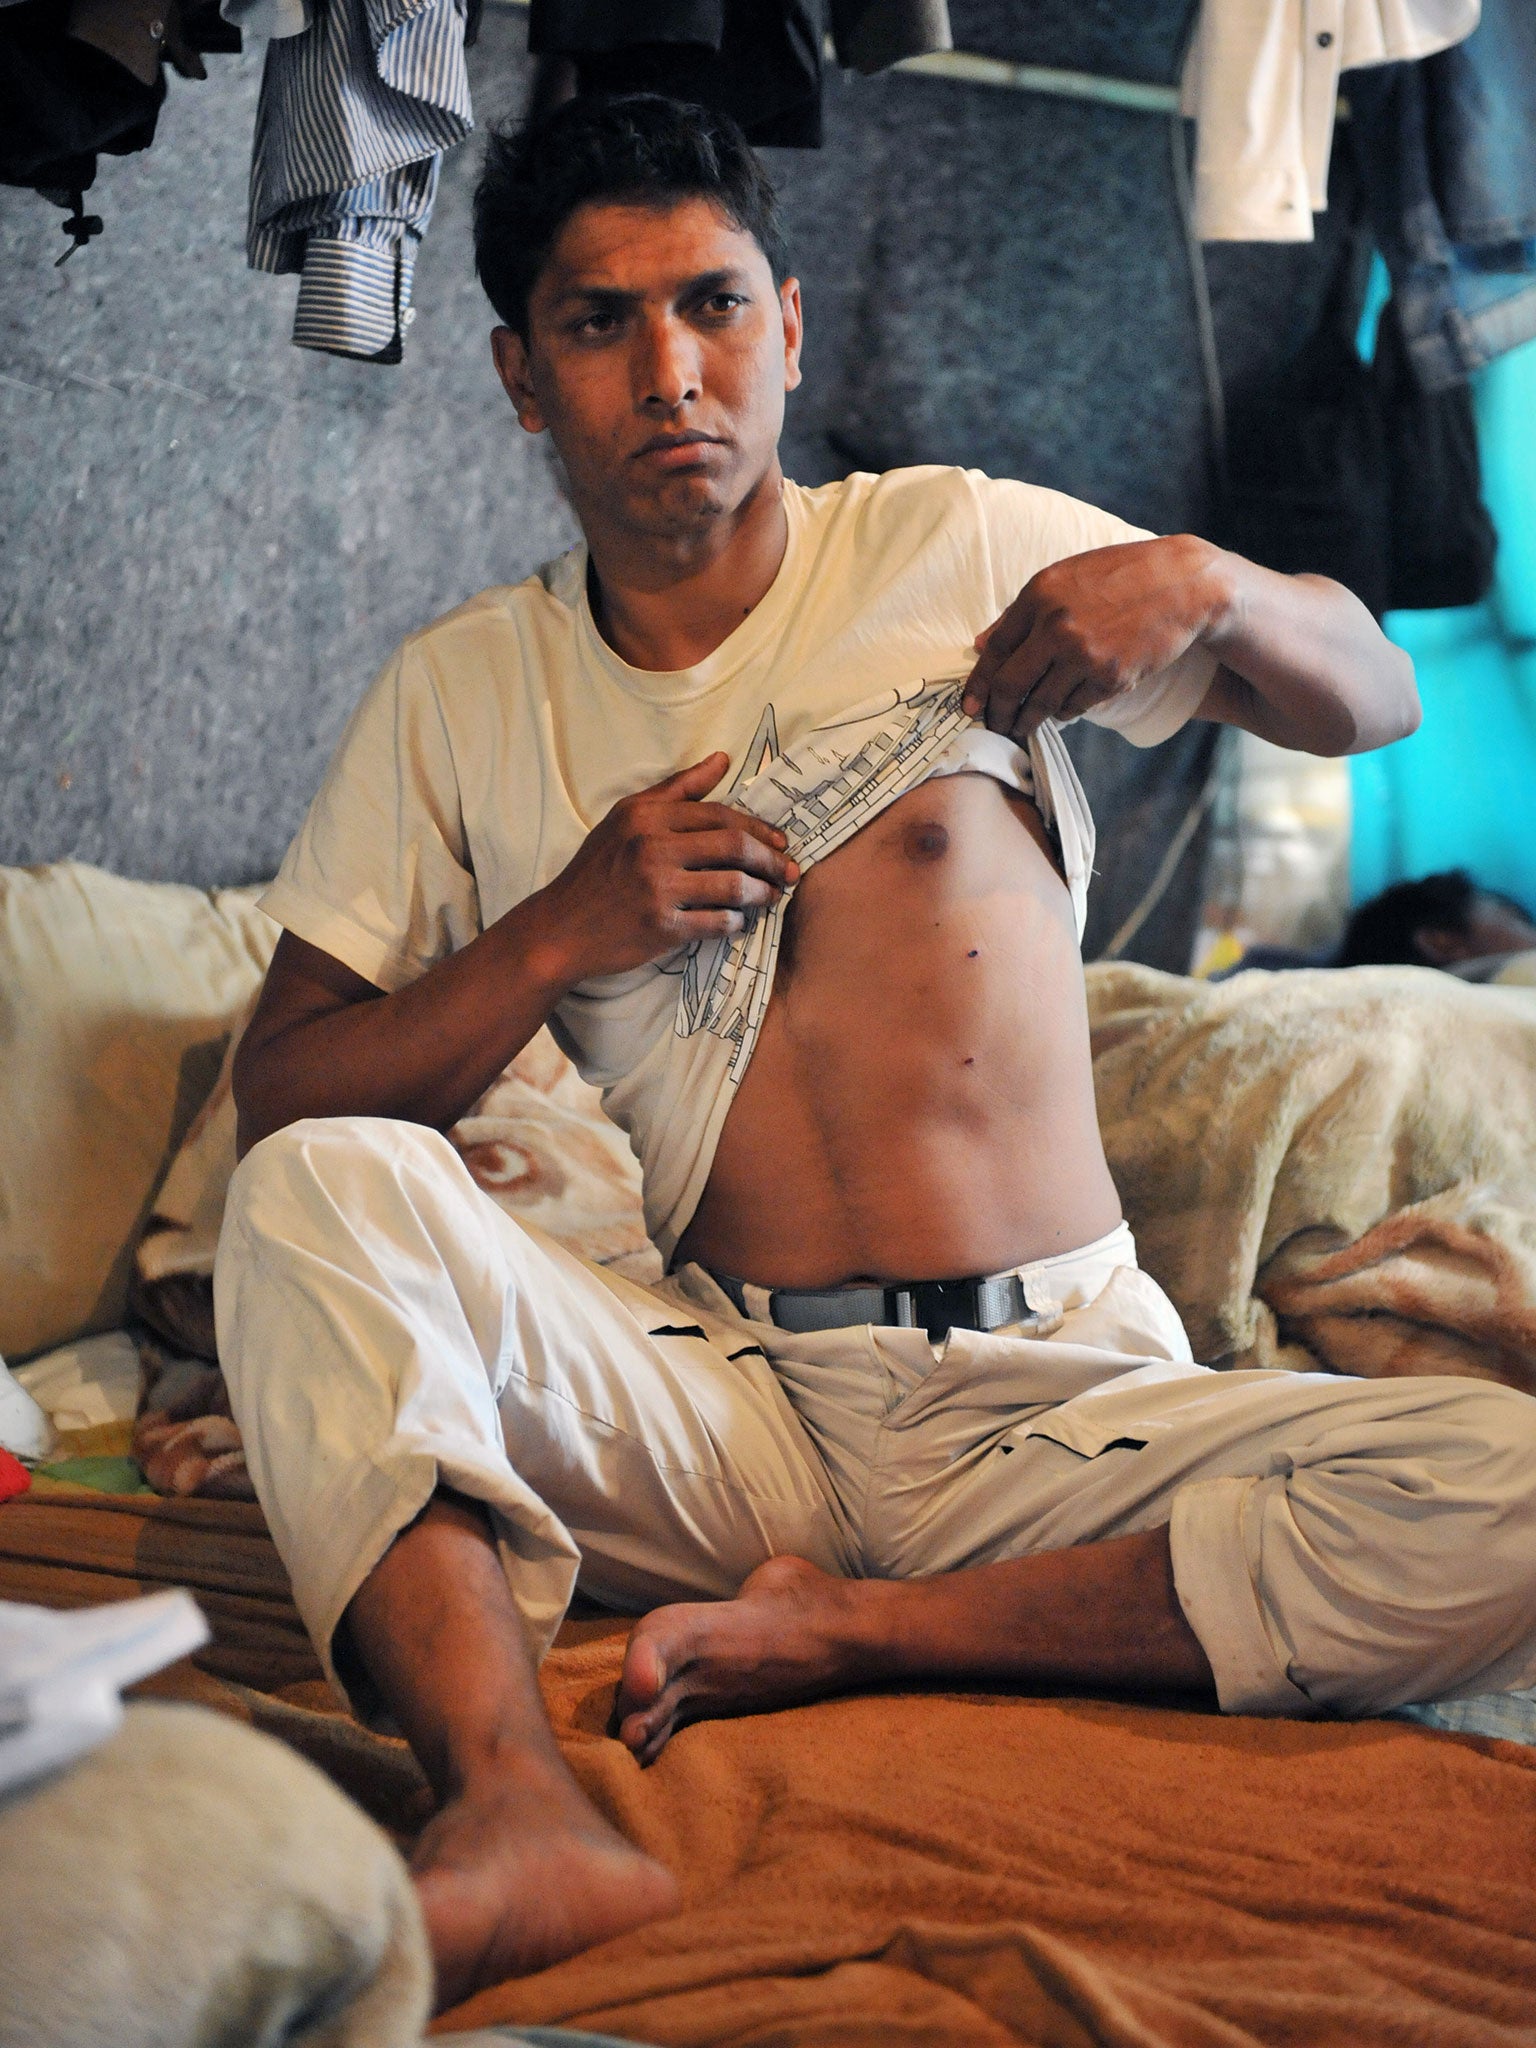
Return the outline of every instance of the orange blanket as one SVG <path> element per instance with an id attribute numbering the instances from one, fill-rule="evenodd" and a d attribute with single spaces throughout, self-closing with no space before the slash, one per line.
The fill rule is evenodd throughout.
<path id="1" fill-rule="evenodd" d="M 1536 1756 L 1512 1745 L 1438 1736 L 1389 1723 L 1313 1726 L 1081 1701 L 922 1694 L 861 1697 L 684 1731 L 646 1773 L 603 1734 L 624 1632 L 610 1626 L 550 1659 L 545 1688 L 568 1755 L 589 1792 L 623 1830 L 673 1867 L 687 1885 L 684 1913 L 540 1975 L 481 1994 L 447 2024 L 571 2023 L 654 2043 L 764 2048 L 998 2048 L 1020 2042 L 1047 2048 L 1363 2048 L 1363 2044 L 1484 2048 L 1536 2039 Z"/>
<path id="2" fill-rule="evenodd" d="M 446 2032 L 503 2020 L 588 2026 L 668 2048 L 1006 2048 L 1529 2048 L 1536 2035 L 1536 1751 L 1388 1723 L 1304 1725 L 1077 1700 L 924 1693 L 861 1697 L 685 1730 L 645 1773 L 605 1732 L 625 1631 L 618 1622 L 569 1623 L 544 1672 L 546 1697 L 572 1766 L 604 1811 L 683 1879 L 684 1911 L 546 1972 L 488 1991 L 438 2024 Z M 0 1505 L 0 1596 L 69 1606 L 175 1580 L 200 1593 L 215 1633 L 199 1669 L 167 1673 L 152 1689 L 220 1706 L 293 1741 L 404 1840 L 426 1816 L 426 1791 L 406 1750 L 337 1713 L 302 1644 L 277 1561 L 253 1508 L 213 1502 L 109 1501 L 98 1496 Z"/>

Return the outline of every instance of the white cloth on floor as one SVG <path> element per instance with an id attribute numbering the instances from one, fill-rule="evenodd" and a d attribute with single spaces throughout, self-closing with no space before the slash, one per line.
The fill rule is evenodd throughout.
<path id="1" fill-rule="evenodd" d="M 190 1594 L 179 1589 L 62 1613 L 29 1604 L 0 1601 L 0 1795 L 69 1764 L 113 1735 L 122 1722 L 121 1690 L 191 1653 L 209 1640 L 207 1623 Z"/>
<path id="2" fill-rule="evenodd" d="M 126 1332 L 119 1330 L 66 1343 L 13 1369 L 16 1381 L 41 1408 L 56 1430 L 76 1432 L 134 1420 L 144 1384 L 138 1346 Z"/>
<path id="3" fill-rule="evenodd" d="M 862 1327 L 797 1335 L 744 1319 L 696 1266 L 649 1290 L 584 1261 L 513 1220 L 478 1189 L 447 1140 L 421 1126 L 344 1117 L 298 1123 L 255 1147 L 233 1179 L 216 1274 L 219 1346 L 257 1491 L 322 1656 L 358 1584 L 441 1484 L 487 1504 L 531 1649 L 547 1649 L 577 1582 L 619 1607 L 731 1594 L 767 1556 L 795 1553 L 838 1575 L 900 1577 L 941 1572 L 1169 1525 L 1177 1592 L 1229 1711 L 1372 1713 L 1412 1701 L 1536 1683 L 1536 1403 L 1506 1388 L 1450 1378 L 1367 1381 L 1273 1372 L 1216 1373 L 1193 1364 L 1176 1311 L 1135 1261 L 1129 1231 L 1021 1271 L 1040 1331 L 955 1332 L 937 1349 L 922 1331 Z M 366 1710 L 366 1684 L 343 1673 Z"/>

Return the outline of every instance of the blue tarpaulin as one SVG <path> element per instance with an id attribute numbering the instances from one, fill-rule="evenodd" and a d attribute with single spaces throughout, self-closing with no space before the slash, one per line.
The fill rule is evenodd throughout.
<path id="1" fill-rule="evenodd" d="M 1536 342 L 1501 357 L 1476 375 L 1474 386 L 1485 495 L 1499 539 L 1494 589 L 1481 604 L 1461 610 L 1389 613 L 1385 629 L 1415 660 L 1425 715 L 1418 733 L 1386 750 L 1351 759 L 1353 819 L 1350 889 L 1358 903 L 1395 881 L 1451 867 L 1465 867 L 1485 886 L 1505 892 L 1536 910 Z"/>

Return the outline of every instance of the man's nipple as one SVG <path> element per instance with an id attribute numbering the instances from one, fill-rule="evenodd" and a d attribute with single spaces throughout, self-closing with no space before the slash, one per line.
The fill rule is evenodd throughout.
<path id="1" fill-rule="evenodd" d="M 917 863 L 928 863 L 942 858 L 949 848 L 950 836 L 948 830 L 936 821 L 914 821 L 904 827 L 901 840 L 902 850 L 907 858 Z"/>

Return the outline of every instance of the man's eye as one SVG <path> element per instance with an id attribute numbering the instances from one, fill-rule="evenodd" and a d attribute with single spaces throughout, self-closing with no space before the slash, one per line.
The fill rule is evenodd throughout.
<path id="1" fill-rule="evenodd" d="M 711 314 L 720 315 L 728 314 L 746 303 L 744 295 L 728 292 L 721 292 L 713 295 L 705 302 L 705 310 Z"/>
<path id="2" fill-rule="evenodd" d="M 576 335 L 586 337 L 599 337 L 611 333 L 618 324 L 616 317 L 612 313 L 600 312 L 585 316 L 573 324 L 572 330 Z"/>

